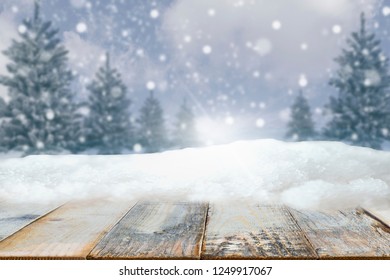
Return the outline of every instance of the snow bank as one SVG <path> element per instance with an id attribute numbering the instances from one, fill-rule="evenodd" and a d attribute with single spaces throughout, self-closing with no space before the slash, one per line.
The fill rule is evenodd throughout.
<path id="1" fill-rule="evenodd" d="M 109 196 L 133 199 L 171 199 L 208 201 L 249 200 L 265 203 L 284 203 L 297 208 L 308 208 L 353 207 L 358 206 L 382 208 L 390 208 L 390 153 L 349 146 L 340 143 L 320 142 L 286 143 L 272 140 L 260 140 L 256 141 L 239 142 L 227 145 L 167 152 L 161 154 L 105 156 L 32 156 L 21 159 L 3 159 L 0 163 L 0 199 L 27 201 L 42 201 L 58 199 L 64 200 L 78 198 L 104 197 Z"/>

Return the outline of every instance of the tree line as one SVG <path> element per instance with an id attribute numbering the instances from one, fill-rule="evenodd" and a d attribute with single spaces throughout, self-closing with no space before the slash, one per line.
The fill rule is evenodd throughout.
<path id="1" fill-rule="evenodd" d="M 310 140 L 330 140 L 341 141 L 359 146 L 381 149 L 384 142 L 390 140 L 390 85 L 389 60 L 380 48 L 381 41 L 377 39 L 375 34 L 367 30 L 365 16 L 362 12 L 360 22 L 360 30 L 351 34 L 347 41 L 347 48 L 343 49 L 341 55 L 335 59 L 339 67 L 335 75 L 331 78 L 329 83 L 337 90 L 337 96 L 332 96 L 325 108 L 325 116 L 329 119 L 322 131 L 316 132 L 314 123 L 308 102 L 301 92 L 296 98 L 291 108 L 291 119 L 288 125 L 287 138 L 297 141 Z"/>
<path id="2" fill-rule="evenodd" d="M 0 148 L 4 151 L 16 150 L 23 151 L 25 155 L 31 154 L 71 152 L 77 153 L 93 148 L 98 154 L 116 154 L 134 149 L 138 152 L 157 152 L 170 147 L 185 147 L 197 145 L 193 111 L 184 100 L 177 115 L 173 136 L 169 139 L 161 105 L 152 92 L 146 99 L 140 111 L 140 116 L 134 123 L 131 119 L 130 110 L 131 101 L 128 97 L 127 90 L 117 69 L 111 66 L 109 53 L 106 54 L 105 64 L 99 68 L 92 82 L 88 85 L 89 97 L 86 102 L 76 102 L 71 86 L 74 77 L 68 66 L 68 53 L 58 36 L 58 30 L 53 27 L 51 22 L 43 20 L 38 2 L 36 0 L 33 17 L 23 20 L 23 28 L 19 30 L 20 39 L 12 41 L 11 45 L 4 53 L 11 62 L 7 66 L 9 75 L 0 77 L 0 83 L 7 87 L 10 100 L 7 105 L 0 97 L 0 115 L 2 119 L 0 127 Z M 83 113 L 83 108 L 89 109 L 87 114 Z"/>
<path id="3" fill-rule="evenodd" d="M 99 68 L 93 80 L 87 87 L 90 94 L 86 102 L 76 102 L 74 93 L 71 89 L 74 76 L 68 66 L 68 52 L 62 44 L 57 30 L 52 26 L 52 22 L 43 20 L 38 2 L 35 2 L 33 17 L 23 20 L 23 27 L 19 31 L 20 40 L 13 40 L 11 46 L 3 52 L 11 62 L 7 65 L 8 75 L 0 76 L 0 83 L 8 88 L 9 102 L 5 103 L 0 97 L 0 151 L 20 150 L 25 154 L 58 153 L 67 151 L 78 153 L 91 149 L 100 154 L 117 154 L 125 151 L 156 152 L 172 147 L 182 148 L 198 145 L 195 126 L 195 119 L 192 109 L 184 99 L 177 116 L 173 131 L 169 133 L 164 118 L 164 113 L 159 101 L 152 90 L 144 102 L 137 119 L 133 122 L 130 112 L 131 101 L 128 96 L 127 90 L 117 69 L 111 65 L 110 56 L 107 52 L 104 65 Z M 364 14 L 362 13 L 359 32 L 353 32 L 347 41 L 347 46 L 336 60 L 340 68 L 330 80 L 330 84 L 337 90 L 337 95 L 332 97 L 325 108 L 328 122 L 321 131 L 316 131 L 309 104 L 306 98 L 300 92 L 291 108 L 291 118 L 285 138 L 296 141 L 311 140 L 336 140 L 356 145 L 380 149 L 385 141 L 390 140 L 390 89 L 389 60 L 380 48 L 380 42 L 373 33 L 367 30 Z M 87 107 L 88 113 L 83 112 Z"/>

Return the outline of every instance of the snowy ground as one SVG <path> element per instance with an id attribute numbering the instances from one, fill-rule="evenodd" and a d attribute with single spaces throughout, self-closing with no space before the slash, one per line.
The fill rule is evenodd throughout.
<path id="1" fill-rule="evenodd" d="M 340 208 L 360 206 L 390 209 L 390 153 L 349 146 L 340 143 L 320 142 L 286 143 L 273 140 L 259 140 L 257 141 L 238 142 L 227 145 L 167 152 L 159 154 L 106 156 L 32 156 L 24 158 L 3 158 L 0 162 L 0 199 L 24 201 L 44 201 L 58 199 L 62 200 L 108 196 L 140 199 L 168 199 L 218 201 L 239 200 L 250 200 L 262 203 L 283 203 L 300 208 L 329 208 L 336 207 Z"/>

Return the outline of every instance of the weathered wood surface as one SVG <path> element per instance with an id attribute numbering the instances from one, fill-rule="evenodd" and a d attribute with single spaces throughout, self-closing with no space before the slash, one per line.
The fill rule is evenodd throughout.
<path id="1" fill-rule="evenodd" d="M 63 203 L 49 203 L 45 204 L 29 203 L 9 203 L 2 201 L 0 204 L 0 241 L 11 235 L 26 226 L 30 224 L 40 217 L 59 207 Z"/>
<path id="2" fill-rule="evenodd" d="M 250 205 L 239 203 L 231 203 L 227 205 L 212 205 L 209 210 L 208 221 L 202 255 L 203 259 L 264 259 L 271 258 L 276 259 L 313 258 L 317 257 L 312 247 L 308 242 L 289 212 L 287 208 L 276 206 L 266 206 Z"/>
<path id="3" fill-rule="evenodd" d="M 320 212 L 310 211 L 300 211 L 292 210 L 291 212 L 315 249 L 320 258 L 328 259 L 337 258 L 390 258 L 390 229 L 385 225 L 365 214 L 363 210 L 359 210 L 335 211 Z"/>
<path id="4" fill-rule="evenodd" d="M 11 259 L 85 259 L 88 254 L 97 243 L 127 212 L 134 204 L 124 201 L 100 201 L 94 201 L 76 202 L 68 203 L 49 214 L 45 216 L 4 240 L 0 244 L 0 258 Z"/>
<path id="5" fill-rule="evenodd" d="M 363 210 L 366 211 L 369 216 L 370 214 L 373 218 L 378 220 L 390 227 L 390 210 L 378 209 L 373 208 L 365 209 Z M 389 207 L 390 209 L 390 204 Z"/>
<path id="6" fill-rule="evenodd" d="M 205 228 L 205 221 L 207 214 L 207 204 L 199 203 L 167 203 L 140 202 L 133 208 L 93 250 L 87 258 L 96 259 L 200 259 L 200 250 Z"/>

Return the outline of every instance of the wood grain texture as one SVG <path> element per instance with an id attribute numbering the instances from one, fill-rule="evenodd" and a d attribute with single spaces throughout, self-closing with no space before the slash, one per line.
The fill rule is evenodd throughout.
<path id="1" fill-rule="evenodd" d="M 4 201 L 0 203 L 0 241 L 4 239 L 13 234 L 19 230 L 33 222 L 40 217 L 59 207 L 63 203 L 57 202 L 59 203 L 35 204 L 37 203 L 9 203 Z"/>
<path id="2" fill-rule="evenodd" d="M 19 231 L 19 232 L 0 242 L 0 258 L 7 259 L 85 259 L 88 254 L 97 243 L 118 221 L 134 204 L 133 202 L 119 201 L 88 201 L 68 203 Z"/>
<path id="3" fill-rule="evenodd" d="M 320 258 L 326 259 L 341 258 L 351 259 L 358 258 L 386 258 L 390 257 L 390 229 L 380 222 L 371 218 L 362 211 L 362 210 L 333 211 L 320 212 L 312 211 L 301 211 L 291 210 L 291 212 L 315 249 Z"/>
<path id="4" fill-rule="evenodd" d="M 129 212 L 92 251 L 88 258 L 95 259 L 199 259 L 200 255 L 201 242 L 203 238 L 206 217 L 208 206 L 202 203 L 140 202 L 134 207 Z"/>
<path id="5" fill-rule="evenodd" d="M 363 210 L 367 212 L 368 216 L 369 215 L 385 224 L 388 227 L 390 227 L 390 210 L 378 209 L 372 208 L 367 209 L 369 208 Z M 389 207 L 390 209 L 390 206 Z"/>
<path id="6" fill-rule="evenodd" d="M 270 206 L 248 205 L 241 203 L 231 203 L 228 205 L 212 205 L 209 210 L 208 221 L 202 255 L 203 259 L 293 259 L 297 258 L 302 259 L 313 259 L 317 257 L 314 251 L 299 228 L 289 212 L 285 207 L 275 206 Z"/>

